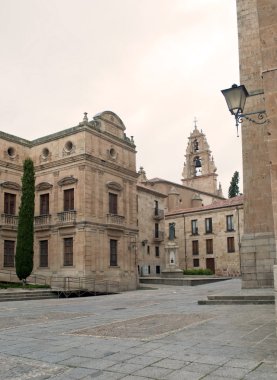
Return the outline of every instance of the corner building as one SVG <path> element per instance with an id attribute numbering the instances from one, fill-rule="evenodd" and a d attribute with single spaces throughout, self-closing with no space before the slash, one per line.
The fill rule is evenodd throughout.
<path id="1" fill-rule="evenodd" d="M 111 111 L 106 111 L 96 115 L 90 122 L 85 112 L 83 121 L 74 127 L 33 141 L 29 141 L 0 132 L 2 150 L 0 161 L 0 211 L 1 217 L 0 232 L 1 236 L 0 249 L 0 268 L 13 270 L 18 217 L 21 195 L 22 164 L 25 158 L 29 157 L 34 161 L 36 180 L 35 209 L 34 266 L 33 272 L 46 276 L 74 276 L 78 277 L 91 276 L 97 279 L 117 281 L 121 290 L 137 288 L 137 271 L 135 246 L 138 232 L 137 225 L 136 188 L 137 177 L 136 168 L 136 152 L 133 139 L 126 136 L 123 121 Z"/>

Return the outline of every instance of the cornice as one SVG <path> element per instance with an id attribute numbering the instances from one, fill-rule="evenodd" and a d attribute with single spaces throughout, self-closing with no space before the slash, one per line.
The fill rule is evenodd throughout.
<path id="1" fill-rule="evenodd" d="M 28 140 L 0 131 L 0 138 L 15 143 L 25 146 L 30 148 L 53 141 L 82 132 L 88 132 L 96 135 L 109 141 L 116 141 L 129 149 L 133 151 L 135 150 L 135 144 L 125 134 L 123 139 L 116 136 L 108 132 L 104 131 L 104 132 L 100 131 L 98 125 L 97 121 L 92 121 L 85 123 L 80 123 L 79 125 L 48 135 L 32 140 Z M 113 123 L 107 120 L 103 119 L 101 120 L 108 122 Z M 115 126 L 119 126 L 115 124 Z"/>
<path id="2" fill-rule="evenodd" d="M 65 157 L 59 160 L 54 161 L 42 164 L 35 166 L 35 170 L 38 172 L 63 166 L 74 163 L 78 164 L 81 162 L 85 163 L 87 161 L 95 164 L 101 167 L 101 168 L 110 169 L 117 172 L 124 174 L 136 179 L 140 175 L 133 171 L 132 171 L 114 163 L 109 161 L 92 156 L 86 153 L 78 155 Z"/>
<path id="3" fill-rule="evenodd" d="M 22 165 L 14 164 L 16 163 L 0 160 L 0 167 L 8 168 L 21 172 L 23 171 L 23 163 Z"/>
<path id="4" fill-rule="evenodd" d="M 23 145 L 30 148 L 31 146 L 31 141 L 18 137 L 14 135 L 9 134 L 2 131 L 0 131 L 0 139 L 2 139 L 15 143 L 22 145 Z"/>

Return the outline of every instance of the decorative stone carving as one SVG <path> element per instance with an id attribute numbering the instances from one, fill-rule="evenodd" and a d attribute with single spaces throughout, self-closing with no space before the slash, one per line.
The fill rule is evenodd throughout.
<path id="1" fill-rule="evenodd" d="M 50 189 L 54 186 L 53 185 L 47 182 L 42 182 L 38 184 L 37 183 L 36 188 L 35 186 L 36 191 L 41 191 Z"/>
<path id="2" fill-rule="evenodd" d="M 61 186 L 63 186 L 73 184 L 77 182 L 79 180 L 77 179 L 72 176 L 68 176 L 66 177 L 65 177 L 58 181 L 58 185 Z"/>
<path id="3" fill-rule="evenodd" d="M 40 162 L 45 162 L 51 160 L 52 156 L 52 154 L 46 146 L 42 151 L 42 152 L 39 157 Z"/>
<path id="4" fill-rule="evenodd" d="M 21 186 L 18 184 L 14 182 L 10 181 L 6 181 L 0 184 L 0 186 L 2 186 L 4 188 L 20 191 L 21 191 Z"/>
<path id="5" fill-rule="evenodd" d="M 107 182 L 106 186 L 110 189 L 117 191 L 122 191 L 122 187 L 119 183 L 112 181 L 108 181 L 110 182 Z"/>
<path id="6" fill-rule="evenodd" d="M 63 149 L 63 156 L 67 156 L 73 153 L 75 153 L 76 147 L 73 143 L 72 141 L 68 140 L 65 145 Z"/>

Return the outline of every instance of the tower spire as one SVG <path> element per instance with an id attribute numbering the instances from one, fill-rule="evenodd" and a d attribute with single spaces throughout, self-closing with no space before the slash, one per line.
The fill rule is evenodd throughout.
<path id="1" fill-rule="evenodd" d="M 197 124 L 196 124 L 198 121 L 195 116 L 194 118 L 194 129 L 197 129 Z"/>

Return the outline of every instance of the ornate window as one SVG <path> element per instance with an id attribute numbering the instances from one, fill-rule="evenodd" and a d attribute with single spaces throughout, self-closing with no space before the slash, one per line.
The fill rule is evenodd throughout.
<path id="1" fill-rule="evenodd" d="M 109 213 L 112 214 L 117 215 L 118 213 L 118 195 L 114 193 L 110 193 L 109 191 Z"/>
<path id="2" fill-rule="evenodd" d="M 111 239 L 110 240 L 110 266 L 117 266 L 117 240 Z"/>
<path id="3" fill-rule="evenodd" d="M 70 211 L 74 210 L 74 189 L 66 189 L 68 190 L 64 190 L 64 211 Z"/>
<path id="4" fill-rule="evenodd" d="M 42 240 L 39 242 L 40 248 L 40 267 L 48 267 L 48 240 Z"/>
<path id="5" fill-rule="evenodd" d="M 4 196 L 4 213 L 7 214 L 11 215 L 15 215 L 16 200 L 16 196 L 15 194 L 7 193 L 5 191 Z"/>
<path id="6" fill-rule="evenodd" d="M 49 193 L 45 194 L 41 194 L 40 197 L 40 215 L 49 215 Z"/>
<path id="7" fill-rule="evenodd" d="M 4 267 L 14 267 L 14 257 L 15 245 L 15 241 L 8 240 L 4 240 Z"/>
<path id="8" fill-rule="evenodd" d="M 73 266 L 73 238 L 64 238 L 64 266 Z"/>

